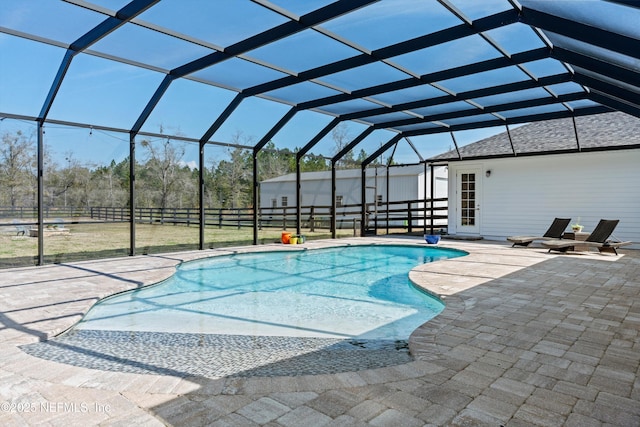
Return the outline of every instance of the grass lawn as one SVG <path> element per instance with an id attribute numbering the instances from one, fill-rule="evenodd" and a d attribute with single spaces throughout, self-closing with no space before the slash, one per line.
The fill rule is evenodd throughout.
<path id="1" fill-rule="evenodd" d="M 49 235 L 45 232 L 44 241 L 44 254 L 46 263 L 66 262 L 76 260 L 123 256 L 127 256 L 129 251 L 129 223 L 93 223 L 91 224 L 71 224 L 69 234 Z M 136 254 L 145 254 L 198 249 L 200 229 L 196 226 L 136 224 Z M 34 265 L 37 254 L 37 238 L 26 236 L 16 236 L 14 228 L 6 227 L 0 238 L 0 268 L 15 266 Z M 205 240 L 207 248 L 252 244 L 253 232 L 251 228 L 228 228 L 206 227 L 205 232 Z M 258 244 L 272 243 L 280 240 L 282 230 L 278 229 L 263 229 L 258 232 Z M 327 230 L 317 231 L 313 233 L 302 230 L 307 239 L 329 238 L 331 233 Z M 353 230 L 338 230 L 338 237 L 353 237 Z"/>

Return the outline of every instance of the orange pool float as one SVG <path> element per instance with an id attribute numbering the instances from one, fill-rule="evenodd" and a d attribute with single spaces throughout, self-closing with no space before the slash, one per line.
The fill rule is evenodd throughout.
<path id="1" fill-rule="evenodd" d="M 281 242 L 284 244 L 288 244 L 290 243 L 291 235 L 293 233 L 287 232 L 282 232 L 281 238 Z"/>

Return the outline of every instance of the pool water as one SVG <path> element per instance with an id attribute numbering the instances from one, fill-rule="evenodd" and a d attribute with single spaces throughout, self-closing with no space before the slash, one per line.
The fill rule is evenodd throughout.
<path id="1" fill-rule="evenodd" d="M 160 284 L 117 295 L 104 300 L 93 307 L 74 329 L 215 334 L 235 335 L 406 340 L 413 330 L 439 313 L 445 307 L 440 300 L 416 289 L 409 281 L 408 274 L 412 268 L 423 263 L 465 255 L 462 251 L 419 246 L 381 245 L 366 245 L 312 250 L 251 253 L 214 257 L 182 264 L 175 275 Z"/>

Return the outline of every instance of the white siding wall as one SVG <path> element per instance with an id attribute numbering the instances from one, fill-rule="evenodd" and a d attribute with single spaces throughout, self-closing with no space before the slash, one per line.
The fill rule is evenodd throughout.
<path id="1" fill-rule="evenodd" d="M 424 166 L 408 166 L 400 168 L 394 167 L 392 171 L 400 171 L 404 175 L 390 174 L 389 201 L 414 200 L 422 197 Z M 288 206 L 296 206 L 295 178 L 281 181 L 273 180 L 260 183 L 260 207 L 271 207 L 271 199 L 277 199 L 277 207 L 281 207 L 281 196 L 288 196 Z M 331 206 L 331 183 L 329 173 L 327 179 L 309 179 L 303 175 L 301 184 L 302 200 L 303 205 Z M 358 172 L 355 177 L 342 178 L 338 176 L 336 180 L 336 194 L 343 197 L 343 204 L 359 204 L 361 200 L 361 178 Z M 377 186 L 376 194 L 382 197 L 383 201 L 387 201 L 386 184 L 386 168 L 380 166 L 377 171 L 377 180 L 375 169 L 367 169 L 366 187 Z M 446 171 L 442 168 L 436 168 L 436 176 L 440 178 L 436 183 L 436 197 L 446 197 Z M 374 188 L 368 188 L 366 191 L 367 203 L 374 203 Z"/>
<path id="2" fill-rule="evenodd" d="M 435 181 L 434 184 L 434 188 L 435 198 L 444 198 L 448 196 L 448 183 L 447 168 L 442 166 L 434 168 Z M 418 198 L 424 198 L 424 176 L 420 174 L 417 178 L 418 188 Z M 431 194 L 431 189 L 430 174 L 432 170 L 428 169 L 428 173 L 426 187 L 427 189 L 426 191 L 428 198 Z"/>
<path id="3" fill-rule="evenodd" d="M 620 219 L 620 223 L 614 232 L 614 237 L 635 242 L 634 248 L 640 244 L 640 150 L 622 150 L 618 151 L 567 154 L 451 163 L 449 167 L 449 232 L 455 235 L 457 214 L 456 171 L 479 166 L 482 185 L 480 204 L 480 235 L 488 239 L 502 240 L 509 235 L 538 234 L 545 232 L 554 217 L 571 217 L 573 223 L 579 218 L 586 231 L 591 231 L 600 219 Z M 486 177 L 484 172 L 491 169 L 491 177 Z"/>
<path id="4" fill-rule="evenodd" d="M 339 195 L 343 197 L 343 205 L 359 204 L 361 200 L 361 180 L 359 179 L 336 179 L 336 195 Z M 331 206 L 331 195 L 329 191 L 326 202 L 322 202 L 324 206 Z M 327 187 L 330 188 L 331 184 L 331 179 L 325 181 Z M 303 193 L 306 191 L 303 183 Z"/>
<path id="5" fill-rule="evenodd" d="M 325 206 L 329 206 L 331 203 L 331 186 L 330 182 L 319 180 L 310 180 L 301 182 L 302 204 L 304 206 L 314 205 Z M 294 194 L 292 202 L 289 203 L 292 207 L 296 205 L 295 198 L 295 182 L 293 182 L 291 186 Z"/>
<path id="6" fill-rule="evenodd" d="M 268 208 L 272 206 L 271 202 L 272 198 L 277 200 L 277 207 L 282 207 L 281 201 L 283 196 L 288 197 L 288 206 L 295 206 L 296 200 L 295 182 L 281 181 L 279 182 L 266 182 L 261 184 L 260 193 L 260 206 L 263 207 Z"/>
<path id="7" fill-rule="evenodd" d="M 395 201 L 414 200 L 419 198 L 418 191 L 418 180 L 423 179 L 421 175 L 417 176 L 413 175 L 403 175 L 405 176 L 392 177 L 390 178 L 389 191 L 389 201 L 393 202 Z M 386 180 L 381 189 L 384 201 L 386 201 Z"/>
<path id="8" fill-rule="evenodd" d="M 277 199 L 277 207 L 281 207 L 281 200 L 282 196 L 288 197 L 288 206 L 296 206 L 296 200 L 295 181 L 273 181 L 261 183 L 260 194 L 260 207 L 271 207 L 271 199 Z M 316 206 L 331 206 L 331 181 L 330 180 L 304 180 L 301 182 L 302 204 L 305 206 L 315 205 Z M 360 179 L 336 179 L 336 195 L 343 195 L 343 204 L 359 204 L 361 199 L 360 186 Z M 373 178 L 366 185 L 373 185 Z M 374 196 L 368 195 L 370 198 Z"/>

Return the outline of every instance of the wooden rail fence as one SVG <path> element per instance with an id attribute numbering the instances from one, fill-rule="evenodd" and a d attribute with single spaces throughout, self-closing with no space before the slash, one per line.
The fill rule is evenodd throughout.
<path id="1" fill-rule="evenodd" d="M 447 198 L 430 200 L 416 200 L 370 203 L 366 204 L 365 226 L 366 230 L 391 229 L 405 229 L 409 232 L 425 227 L 447 227 Z M 67 222 L 79 223 L 88 222 L 129 222 L 129 209 L 125 207 L 95 207 L 87 208 L 66 207 L 62 208 L 44 208 L 44 218 L 63 219 Z M 136 208 L 135 219 L 138 223 L 199 226 L 199 208 Z M 205 225 L 219 228 L 236 227 L 253 227 L 253 209 L 249 208 L 225 209 L 207 208 L 205 212 Z M 296 227 L 296 206 L 289 207 L 270 207 L 260 208 L 258 215 L 258 228 L 275 228 L 285 230 Z M 331 229 L 331 206 L 302 206 L 301 211 L 302 227 L 312 232 L 318 229 Z M 362 217 L 360 204 L 337 206 L 336 211 L 336 228 L 358 230 Z M 0 207 L 0 217 L 27 224 L 36 222 L 37 209 L 29 207 Z"/>

